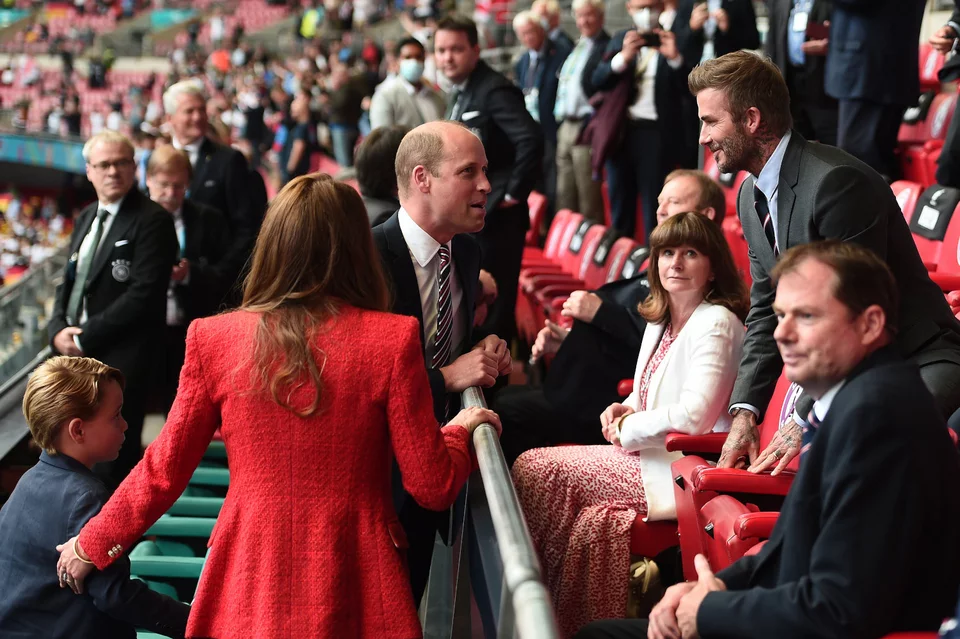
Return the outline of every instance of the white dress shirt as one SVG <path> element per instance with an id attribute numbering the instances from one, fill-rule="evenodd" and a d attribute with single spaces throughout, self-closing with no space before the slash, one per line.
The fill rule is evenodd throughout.
<path id="1" fill-rule="evenodd" d="M 656 82 L 656 75 L 659 63 L 660 54 L 657 49 L 649 47 L 641 47 L 637 55 L 637 68 L 641 76 L 638 81 L 639 85 L 636 100 L 628 109 L 628 115 L 631 120 L 641 120 L 656 121 L 658 117 L 655 98 Z M 617 74 L 623 73 L 628 67 L 628 61 L 621 51 L 614 55 L 610 62 L 612 71 Z M 667 60 L 668 65 L 674 69 L 679 69 L 683 63 L 682 55 L 672 60 Z M 661 27 L 663 20 L 663 16 L 661 16 Z"/>
<path id="2" fill-rule="evenodd" d="M 191 165 L 191 167 L 195 168 L 200 151 L 200 148 L 203 142 L 203 137 L 189 144 L 182 144 L 174 137 L 172 141 L 173 146 L 178 150 L 187 151 Z"/>
<path id="3" fill-rule="evenodd" d="M 845 380 L 842 380 L 828 390 L 823 396 L 814 403 L 813 410 L 818 420 L 822 423 L 826 417 L 834 399 L 845 383 Z"/>
<path id="4" fill-rule="evenodd" d="M 422 313 L 426 355 L 427 362 L 431 361 L 434 353 L 438 313 L 438 288 L 437 281 L 439 266 L 439 243 L 416 223 L 402 207 L 399 210 L 399 225 L 410 254 L 418 284 Z M 453 322 L 451 337 L 451 362 L 462 350 L 466 332 L 463 309 L 463 292 L 457 277 L 456 262 L 451 250 L 451 265 L 449 277 L 452 304 Z"/>
<path id="5" fill-rule="evenodd" d="M 573 51 L 577 54 L 572 53 L 568 56 L 561 69 L 558 85 L 558 101 L 562 98 L 562 102 L 555 110 L 555 117 L 561 120 L 567 117 L 580 119 L 592 115 L 594 111 L 583 91 L 582 84 L 582 78 L 583 72 L 595 44 L 595 39 L 582 36 Z"/>

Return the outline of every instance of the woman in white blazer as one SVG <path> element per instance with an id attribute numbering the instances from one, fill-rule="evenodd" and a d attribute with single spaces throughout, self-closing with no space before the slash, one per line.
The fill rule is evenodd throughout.
<path id="1" fill-rule="evenodd" d="M 650 295 L 638 309 L 648 322 L 641 346 L 632 393 L 622 404 L 616 402 L 605 410 L 598 423 L 610 445 L 561 447 L 531 450 L 520 456 L 512 468 L 516 487 L 532 535 L 540 555 L 547 587 L 551 590 L 562 631 L 568 636 L 593 619 L 625 617 L 627 602 L 630 528 L 638 515 L 650 520 L 674 519 L 676 515 L 669 465 L 681 454 L 667 452 L 664 443 L 668 432 L 695 434 L 729 430 L 730 418 L 726 411 L 740 359 L 748 297 L 719 226 L 701 214 L 683 213 L 667 219 L 651 234 Z"/>

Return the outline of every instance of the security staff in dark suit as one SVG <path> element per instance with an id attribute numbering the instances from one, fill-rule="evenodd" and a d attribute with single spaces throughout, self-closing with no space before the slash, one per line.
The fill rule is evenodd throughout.
<path id="1" fill-rule="evenodd" d="M 895 153 L 899 129 L 905 109 L 915 103 L 919 94 L 919 67 L 918 40 L 926 2 L 922 0 L 833 0 L 825 84 L 827 94 L 839 100 L 837 145 L 892 181 L 897 179 L 900 173 Z"/>
<path id="2" fill-rule="evenodd" d="M 902 631 L 935 631 L 954 607 L 960 576 L 960 549 L 955 540 L 960 518 L 960 459 L 946 432 L 946 425 L 915 366 L 901 358 L 893 341 L 898 315 L 897 287 L 893 274 L 875 254 L 855 244 L 830 241 L 794 247 L 785 253 L 774 274 L 779 321 L 775 335 L 789 378 L 817 400 L 812 408 L 799 472 L 787 496 L 769 541 L 756 555 L 742 558 L 714 576 L 704 556 L 695 559 L 700 579 L 671 587 L 646 621 L 602 621 L 586 626 L 576 639 L 625 639 L 657 636 L 813 639 L 844 637 L 880 637 Z"/>
<path id="3" fill-rule="evenodd" d="M 743 49 L 753 50 L 760 48 L 760 39 L 752 0 L 679 0 L 673 30 L 677 37 L 678 46 L 683 56 L 692 66 L 704 59 L 709 59 Z"/>
<path id="4" fill-rule="evenodd" d="M 641 197 L 645 237 L 649 236 L 656 224 L 657 196 L 665 177 L 676 164 L 674 152 L 683 145 L 683 131 L 680 125 L 681 95 L 687 71 L 683 57 L 679 52 L 674 34 L 661 28 L 659 20 L 665 4 L 660 0 L 628 0 L 627 6 L 636 28 L 618 32 L 608 44 L 602 60 L 593 72 L 593 83 L 598 90 L 612 90 L 620 81 L 630 81 L 632 87 L 627 109 L 623 142 L 606 164 L 606 169 L 613 225 L 622 235 L 633 237 L 635 233 L 637 194 Z M 646 46 L 645 33 L 659 38 L 660 46 Z"/>
<path id="5" fill-rule="evenodd" d="M 894 345 L 918 366 L 945 419 L 960 407 L 960 325 L 950 310 L 939 287 L 930 280 L 897 202 L 881 176 L 864 163 L 839 149 L 806 141 L 790 128 L 789 99 L 785 82 L 775 64 L 754 54 L 740 51 L 703 64 L 689 76 L 690 91 L 697 96 L 702 124 L 701 143 L 712 150 L 721 172 L 749 171 L 752 176 L 744 182 L 739 195 L 738 212 L 749 250 L 752 277 L 751 304 L 740 369 L 731 399 L 732 427 L 718 465 L 729 467 L 749 458 L 753 471 L 785 466 L 798 452 L 800 423 L 809 411 L 809 396 L 800 397 L 794 420 L 787 420 L 766 451 L 758 456 L 756 423 L 761 420 L 783 365 L 773 338 L 778 319 L 772 307 L 775 291 L 769 275 L 781 252 L 798 245 L 824 239 L 852 241 L 869 248 L 886 260 L 902 293 Z M 738 105 L 729 103 L 730 95 L 742 96 Z"/>
<path id="6" fill-rule="evenodd" d="M 140 459 L 141 433 L 153 359 L 161 345 L 165 314 L 166 288 L 177 251 L 177 238 L 170 214 L 137 190 L 133 146 L 126 137 L 108 130 L 90 138 L 84 146 L 87 174 L 97 193 L 98 201 L 81 211 L 70 240 L 71 258 L 67 264 L 63 282 L 57 289 L 54 308 L 48 328 L 54 350 L 64 355 L 93 357 L 122 371 L 127 379 L 123 415 L 129 426 L 125 443 L 116 461 L 101 470 L 109 483 L 118 484 Z"/>
<path id="7" fill-rule="evenodd" d="M 611 404 L 621 400 L 617 388 L 620 381 L 633 378 L 646 322 L 638 312 L 638 306 L 649 294 L 648 273 L 644 270 L 633 277 L 609 283 L 592 292 L 574 291 L 566 301 L 561 314 L 574 320 L 569 330 L 550 322 L 538 334 L 532 353 L 535 360 L 546 354 L 555 353 L 542 387 L 511 385 L 499 392 L 495 398 L 492 407 L 502 420 L 501 448 L 509 465 L 526 450 L 565 443 L 605 444 L 598 417 Z M 699 212 L 719 224 L 725 209 L 725 197 L 718 184 L 701 171 L 677 170 L 668 175 L 659 197 L 658 223 L 675 214 L 691 211 Z"/>
<path id="8" fill-rule="evenodd" d="M 229 247 L 229 234 L 223 215 L 215 209 L 184 198 L 191 178 L 191 168 L 187 154 L 168 145 L 153 152 L 147 166 L 147 184 L 151 198 L 172 215 L 178 239 L 178 261 L 172 268 L 167 295 L 166 336 L 164 354 L 165 366 L 159 368 L 160 410 L 165 413 L 171 406 L 177 390 L 180 371 L 184 361 L 187 326 L 195 319 L 216 314 L 232 281 L 223 267 L 223 260 Z"/>
<path id="9" fill-rule="evenodd" d="M 547 29 L 547 37 L 561 50 L 569 54 L 574 47 L 574 42 L 560 26 L 561 16 L 561 11 L 559 3 L 555 0 L 535 0 L 531 5 L 530 10 L 542 20 L 544 28 Z"/>
<path id="10" fill-rule="evenodd" d="M 395 313 L 418 318 L 422 331 L 424 354 L 437 420 L 443 423 L 458 410 L 460 392 L 472 386 L 491 387 L 499 375 L 508 373 L 512 364 L 506 343 L 493 334 L 475 344 L 471 338 L 480 267 L 480 249 L 472 235 L 482 229 L 490 183 L 486 176 L 487 159 L 478 138 L 459 123 L 439 121 L 420 125 L 405 136 L 398 149 L 396 162 L 401 209 L 373 231 L 373 237 L 392 287 Z M 436 532 L 445 529 L 450 516 L 422 509 L 403 489 L 395 464 L 394 471 L 394 503 L 408 540 L 407 560 L 414 599 L 418 606 L 427 582 Z"/>
<path id="11" fill-rule="evenodd" d="M 515 65 L 515 79 L 523 94 L 527 111 L 540 125 L 544 141 L 542 178 L 537 188 L 548 198 L 548 210 L 552 213 L 555 209 L 557 173 L 556 157 L 557 143 L 557 123 L 553 114 L 557 96 L 560 70 L 570 51 L 549 39 L 536 14 L 532 11 L 521 11 L 514 17 L 513 27 L 518 39 L 526 49 Z"/>
<path id="12" fill-rule="evenodd" d="M 192 201 L 212 207 L 220 211 L 228 222 L 231 242 L 223 267 L 233 273 L 232 298 L 236 299 L 239 288 L 239 279 L 249 256 L 265 212 L 266 204 L 263 194 L 253 188 L 247 162 L 241 152 L 213 141 L 206 136 L 207 125 L 206 100 L 201 88 L 194 81 L 186 80 L 169 87 L 163 96 L 164 106 L 173 130 L 172 142 L 174 147 L 187 152 L 193 169 L 193 176 L 188 194 Z"/>
<path id="13" fill-rule="evenodd" d="M 807 36 L 808 26 L 822 25 L 829 21 L 833 8 L 832 0 L 772 0 L 768 4 L 768 18 L 770 29 L 765 42 L 765 52 L 782 71 L 790 93 L 791 112 L 794 123 L 794 129 L 807 139 L 830 145 L 836 145 L 838 105 L 835 99 L 826 94 L 824 87 L 827 48 L 829 39 L 813 39 Z"/>
<path id="14" fill-rule="evenodd" d="M 438 71 L 444 74 L 454 86 L 449 94 L 448 119 L 462 122 L 479 136 L 489 161 L 488 174 L 491 190 L 486 200 L 487 214 L 483 229 L 477 235 L 482 251 L 481 266 L 496 279 L 500 294 L 491 307 L 483 331 L 494 333 L 509 341 L 516 330 L 514 312 L 525 233 L 529 227 L 528 196 L 541 172 L 544 135 L 525 108 L 521 91 L 481 60 L 476 26 L 471 20 L 458 16 L 448 16 L 438 23 L 434 46 Z"/>
<path id="15" fill-rule="evenodd" d="M 936 178 L 937 184 L 960 188 L 960 118 L 952 117 L 938 163 Z M 946 54 L 955 49 L 960 35 L 960 4 L 955 0 L 955 7 L 949 21 L 932 35 L 929 42 L 932 47 L 941 53 Z M 941 81 L 948 79 L 941 76 Z"/>

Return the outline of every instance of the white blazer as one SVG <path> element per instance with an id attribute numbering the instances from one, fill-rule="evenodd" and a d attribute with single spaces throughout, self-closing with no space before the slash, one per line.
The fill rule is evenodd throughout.
<path id="1" fill-rule="evenodd" d="M 639 451 L 642 477 L 648 508 L 646 521 L 676 519 L 676 508 L 671 475 L 671 463 L 682 457 L 682 453 L 666 451 L 664 446 L 667 433 L 678 432 L 693 435 L 729 431 L 731 421 L 728 411 L 729 400 L 737 374 L 745 331 L 743 324 L 731 311 L 722 306 L 703 302 L 693 313 L 673 343 L 651 379 L 647 394 L 647 410 L 629 415 L 623 422 L 621 429 L 621 444 L 625 451 Z M 648 324 L 643 337 L 635 374 L 633 391 L 623 403 L 637 410 L 639 401 L 639 388 L 645 368 L 656 351 L 665 328 L 663 324 Z"/>

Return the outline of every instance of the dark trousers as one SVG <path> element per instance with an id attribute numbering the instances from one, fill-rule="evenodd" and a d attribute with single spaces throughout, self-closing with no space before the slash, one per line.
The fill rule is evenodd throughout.
<path id="1" fill-rule="evenodd" d="M 641 620 L 629 619 L 625 620 L 617 619 L 612 619 L 593 622 L 584 627 L 575 635 L 573 639 L 643 639 L 647 638 L 648 623 L 646 619 Z"/>
<path id="2" fill-rule="evenodd" d="M 525 201 L 508 208 L 499 209 L 487 214 L 487 219 L 483 230 L 476 234 L 481 248 L 481 268 L 489 272 L 497 282 L 498 296 L 489 309 L 487 318 L 480 330 L 486 334 L 494 334 L 510 343 L 516 332 L 515 311 L 518 283 L 526 231 L 529 226 L 529 209 Z M 474 303 L 473 299 L 464 303 Z"/>
<path id="3" fill-rule="evenodd" d="M 895 155 L 897 137 L 905 109 L 904 105 L 890 105 L 860 100 L 839 100 L 837 146 L 853 155 L 870 166 L 891 181 L 899 178 L 901 171 Z"/>
<path id="4" fill-rule="evenodd" d="M 658 197 L 669 168 L 665 160 L 666 152 L 663 143 L 663 134 L 660 124 L 655 121 L 627 120 L 623 143 L 606 163 L 606 172 L 613 225 L 620 234 L 627 237 L 635 237 L 636 208 L 637 196 L 641 198 L 645 236 L 645 241 L 649 241 L 650 234 L 656 225 L 656 212 L 658 205 Z"/>
<path id="5" fill-rule="evenodd" d="M 548 137 L 545 137 L 544 144 L 544 150 L 542 180 L 540 187 L 542 193 L 546 196 L 548 202 L 546 219 L 543 221 L 548 224 L 555 212 L 557 184 L 557 163 L 556 159 L 557 147 L 556 136 L 552 140 Z M 538 234 L 541 229 L 537 229 Z"/>
<path id="6" fill-rule="evenodd" d="M 492 408 L 501 417 L 502 431 L 500 442 L 507 464 L 511 465 L 524 452 L 531 449 L 564 444 L 605 444 L 598 414 L 596 419 L 588 420 L 578 419 L 556 408 L 547 400 L 542 389 L 525 386 L 508 386 L 496 395 Z"/>
<path id="7" fill-rule="evenodd" d="M 960 118 L 955 111 L 947 132 L 938 162 L 936 177 L 937 184 L 956 188 L 960 188 Z"/>
<path id="8" fill-rule="evenodd" d="M 833 146 L 837 145 L 838 121 L 838 103 L 828 96 L 824 96 L 819 100 L 810 97 L 808 89 L 809 84 L 808 73 L 805 68 L 792 66 L 787 69 L 786 75 L 790 96 L 791 113 L 794 121 L 794 128 L 806 139 Z M 820 83 L 822 87 L 822 77 Z"/>

